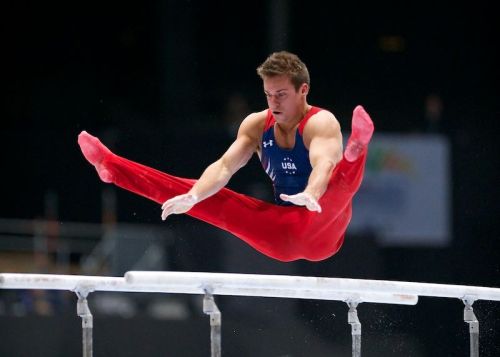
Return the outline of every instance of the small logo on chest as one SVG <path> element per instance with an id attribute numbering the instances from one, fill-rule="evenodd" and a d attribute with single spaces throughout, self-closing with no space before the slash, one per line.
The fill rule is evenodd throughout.
<path id="1" fill-rule="evenodd" d="M 265 140 L 263 143 L 263 147 L 265 148 L 269 146 L 272 146 L 273 144 L 273 140 L 270 140 L 266 142 Z"/>
<path id="2" fill-rule="evenodd" d="M 296 174 L 297 167 L 296 166 L 292 159 L 288 157 L 285 157 L 282 162 L 281 165 L 283 169 L 284 169 L 286 174 Z"/>

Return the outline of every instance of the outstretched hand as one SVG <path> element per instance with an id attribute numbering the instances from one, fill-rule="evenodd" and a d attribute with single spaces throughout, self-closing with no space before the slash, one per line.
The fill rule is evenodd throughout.
<path id="1" fill-rule="evenodd" d="M 191 194 L 182 194 L 184 195 L 179 195 L 172 198 L 164 202 L 161 208 L 163 209 L 161 216 L 162 220 L 165 220 L 169 215 L 174 214 L 180 214 L 184 213 L 188 211 L 197 203 L 198 203 L 198 199 L 195 195 Z"/>
<path id="2" fill-rule="evenodd" d="M 293 195 L 280 194 L 280 198 L 284 201 L 290 202 L 296 205 L 302 206 L 306 206 L 307 210 L 314 211 L 321 213 L 322 209 L 317 200 L 310 194 L 305 192 L 302 192 L 297 194 Z"/>

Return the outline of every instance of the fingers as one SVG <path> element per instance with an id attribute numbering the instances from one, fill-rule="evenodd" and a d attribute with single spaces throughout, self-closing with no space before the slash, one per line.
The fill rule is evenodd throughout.
<path id="1" fill-rule="evenodd" d="M 164 209 L 175 204 L 184 199 L 186 195 L 178 195 L 180 196 L 176 196 L 168 200 L 163 203 L 161 208 Z"/>
<path id="2" fill-rule="evenodd" d="M 174 214 L 179 214 L 184 213 L 188 211 L 190 207 L 175 202 L 171 203 L 166 202 L 162 207 L 163 210 L 161 216 L 162 220 L 165 220 L 169 215 Z"/>
<path id="3" fill-rule="evenodd" d="M 163 210 L 161 216 L 161 218 L 164 222 L 169 215 L 173 213 L 173 209 L 171 205 L 170 206 L 166 206 L 162 208 Z"/>
<path id="4" fill-rule="evenodd" d="M 296 205 L 305 206 L 308 210 L 313 211 L 317 211 L 315 212 L 321 213 L 322 209 L 317 200 L 311 195 L 304 192 L 302 192 L 295 195 L 280 194 L 280 198 L 284 201 L 290 202 Z"/>
<path id="5" fill-rule="evenodd" d="M 161 217 L 164 221 L 169 215 L 174 214 L 181 214 L 186 212 L 190 210 L 197 202 L 197 197 L 191 194 L 185 194 L 183 195 L 176 196 L 164 202 L 161 207 L 162 211 Z"/>
<path id="6" fill-rule="evenodd" d="M 280 199 L 284 201 L 290 202 L 291 200 L 291 196 L 284 194 L 280 194 Z"/>
<path id="7" fill-rule="evenodd" d="M 320 213 L 322 212 L 322 209 L 318 202 L 315 200 L 311 202 L 311 203 L 306 206 L 310 211 L 314 211 Z"/>
<path id="8" fill-rule="evenodd" d="M 304 199 L 306 208 L 310 211 L 314 211 L 320 213 L 321 213 L 321 207 L 317 201 L 316 199 L 309 195 L 306 195 Z"/>

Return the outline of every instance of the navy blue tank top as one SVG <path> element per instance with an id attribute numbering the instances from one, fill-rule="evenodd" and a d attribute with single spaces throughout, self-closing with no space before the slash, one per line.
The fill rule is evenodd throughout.
<path id="1" fill-rule="evenodd" d="M 305 125 L 311 116 L 323 109 L 316 107 L 312 107 L 301 121 L 295 135 L 295 144 L 293 148 L 289 149 L 280 148 L 277 144 L 275 139 L 274 130 L 275 119 L 270 110 L 268 112 L 266 123 L 263 134 L 261 148 L 262 148 L 261 163 L 264 169 L 273 182 L 275 202 L 281 205 L 291 205 L 291 203 L 281 200 L 278 196 L 282 193 L 290 195 L 300 193 L 305 189 L 312 169 L 309 158 L 309 152 L 306 148 L 303 141 L 302 134 Z"/>

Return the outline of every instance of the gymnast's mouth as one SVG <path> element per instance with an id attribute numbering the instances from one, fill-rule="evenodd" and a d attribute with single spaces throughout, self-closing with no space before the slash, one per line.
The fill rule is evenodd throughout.
<path id="1" fill-rule="evenodd" d="M 273 115 L 279 115 L 283 113 L 279 111 L 273 111 L 273 113 L 272 111 Z"/>

